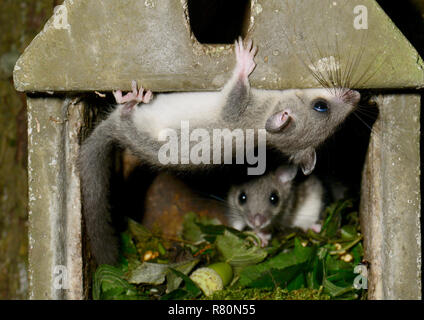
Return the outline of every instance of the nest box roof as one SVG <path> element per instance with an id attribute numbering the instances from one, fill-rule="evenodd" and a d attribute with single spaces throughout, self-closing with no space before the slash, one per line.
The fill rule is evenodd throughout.
<path id="1" fill-rule="evenodd" d="M 15 88 L 20 91 L 107 91 L 115 89 L 130 89 L 131 80 L 135 79 L 146 88 L 156 91 L 214 90 L 222 86 L 229 77 L 235 61 L 232 44 L 220 45 L 200 44 L 191 31 L 186 0 L 145 0 L 105 1 L 65 0 L 63 5 L 56 7 L 55 13 L 25 51 L 16 64 L 14 72 Z M 251 0 L 251 7 L 246 16 L 245 37 L 252 38 L 259 49 L 256 59 L 257 66 L 250 79 L 253 87 L 275 89 L 319 87 L 311 71 L 339 82 L 348 77 L 353 88 L 418 88 L 424 85 L 423 61 L 416 51 L 374 0 Z"/>

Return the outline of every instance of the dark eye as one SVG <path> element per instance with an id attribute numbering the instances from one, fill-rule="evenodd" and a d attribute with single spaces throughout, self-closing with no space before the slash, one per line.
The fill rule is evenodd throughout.
<path id="1" fill-rule="evenodd" d="M 247 196 L 245 192 L 241 192 L 239 196 L 239 201 L 240 205 L 241 205 L 245 204 L 247 200 Z"/>
<path id="2" fill-rule="evenodd" d="M 272 205 L 277 205 L 279 201 L 279 197 L 276 192 L 272 192 L 269 198 L 269 202 L 270 201 Z"/>
<path id="3" fill-rule="evenodd" d="M 318 112 L 327 112 L 329 107 L 328 106 L 327 102 L 320 100 L 321 101 L 316 101 L 313 106 L 313 109 Z"/>

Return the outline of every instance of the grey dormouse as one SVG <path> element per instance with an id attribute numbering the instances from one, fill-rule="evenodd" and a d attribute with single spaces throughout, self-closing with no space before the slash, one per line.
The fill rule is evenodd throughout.
<path id="1" fill-rule="evenodd" d="M 227 197 L 227 217 L 230 226 L 238 230 L 250 229 L 254 231 L 259 237 L 263 246 L 266 246 L 271 238 L 272 232 L 280 229 L 297 227 L 305 231 L 309 229 L 319 232 L 321 228 L 319 223 L 320 217 L 324 207 L 324 188 L 320 180 L 312 174 L 303 181 L 299 183 L 293 183 L 298 170 L 296 166 L 290 165 L 284 165 L 279 167 L 276 171 L 269 172 L 258 178 L 254 178 L 244 183 L 232 186 Z"/>
<path id="2" fill-rule="evenodd" d="M 158 160 L 158 152 L 163 144 L 160 135 L 170 129 L 181 135 L 181 121 L 189 121 L 191 129 L 201 128 L 209 132 L 216 128 L 233 130 L 240 129 L 266 130 L 266 141 L 267 147 L 278 150 L 290 158 L 290 162 L 300 166 L 305 174 L 310 174 L 314 170 L 316 159 L 315 149 L 332 134 L 359 102 L 360 94 L 356 91 L 347 88 L 315 89 L 266 90 L 251 88 L 248 77 L 255 67 L 254 57 L 256 53 L 256 49 L 249 40 L 245 48 L 240 38 L 235 44 L 236 64 L 232 75 L 220 92 L 199 92 L 165 93 L 153 97 L 151 92 L 144 93 L 143 89 L 137 90 L 137 86 L 133 82 L 133 91 L 123 97 L 120 90 L 114 93 L 118 104 L 115 110 L 97 126 L 88 138 L 82 144 L 79 157 L 79 165 L 83 203 L 83 213 L 91 248 L 97 262 L 114 264 L 118 257 L 118 241 L 111 226 L 108 199 L 111 159 L 110 155 L 114 145 L 126 148 L 145 164 L 159 168 L 168 167 L 178 170 L 193 170 L 209 168 L 214 164 L 192 163 L 164 164 Z M 138 105 L 143 102 L 148 104 Z"/>

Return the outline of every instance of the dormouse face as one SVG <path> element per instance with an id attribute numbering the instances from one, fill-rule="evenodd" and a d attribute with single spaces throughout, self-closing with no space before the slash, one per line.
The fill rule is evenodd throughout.
<path id="1" fill-rule="evenodd" d="M 297 167 L 291 166 L 284 166 L 279 168 L 276 172 L 266 174 L 266 175 L 252 180 L 244 184 L 232 188 L 228 196 L 229 206 L 231 209 L 230 215 L 236 215 L 242 218 L 249 229 L 256 230 L 263 230 L 269 228 L 272 224 L 274 220 L 283 210 L 286 205 L 292 190 L 292 182 L 297 172 Z"/>
<path id="2" fill-rule="evenodd" d="M 314 168 L 316 159 L 315 148 L 325 141 L 337 128 L 355 108 L 359 102 L 360 98 L 360 94 L 356 91 L 348 89 L 338 88 L 331 89 L 314 89 L 294 90 L 290 91 L 290 98 L 285 98 L 283 103 L 278 105 L 276 110 L 267 120 L 265 127 L 267 131 L 281 148 L 283 152 L 290 154 L 294 163 L 299 164 L 305 174 L 311 173 Z"/>
<path id="3" fill-rule="evenodd" d="M 320 132 L 331 134 L 346 118 L 355 108 L 358 104 L 360 99 L 360 94 L 356 91 L 348 89 L 337 88 L 335 89 L 316 89 L 298 90 L 295 94 L 304 105 L 306 110 L 309 111 L 310 118 L 320 124 L 320 127 L 328 127 Z"/>

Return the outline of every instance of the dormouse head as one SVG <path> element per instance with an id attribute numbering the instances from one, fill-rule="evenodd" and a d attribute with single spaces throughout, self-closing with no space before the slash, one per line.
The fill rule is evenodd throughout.
<path id="1" fill-rule="evenodd" d="M 229 214 L 231 220 L 231 214 L 233 219 L 243 219 L 248 228 L 258 231 L 270 228 L 275 219 L 284 209 L 290 198 L 290 194 L 292 190 L 293 180 L 296 176 L 297 170 L 297 166 L 281 166 L 274 172 L 268 173 L 263 176 L 249 181 L 243 184 L 232 187 L 228 196 Z"/>
<path id="2" fill-rule="evenodd" d="M 304 174 L 310 174 L 313 170 L 315 166 L 316 160 L 315 148 L 327 139 L 355 108 L 358 104 L 360 99 L 360 95 L 358 91 L 342 88 L 325 89 L 313 89 L 291 90 L 283 97 L 266 121 L 265 128 L 268 132 L 268 136 L 273 140 L 273 145 L 289 156 L 294 164 L 300 165 Z"/>

